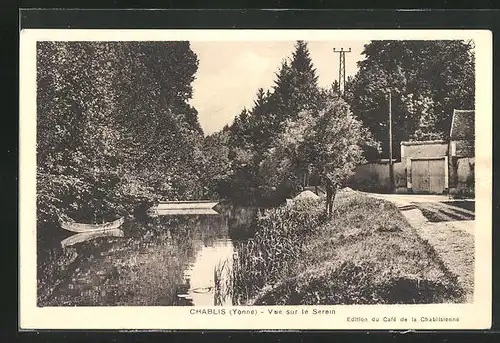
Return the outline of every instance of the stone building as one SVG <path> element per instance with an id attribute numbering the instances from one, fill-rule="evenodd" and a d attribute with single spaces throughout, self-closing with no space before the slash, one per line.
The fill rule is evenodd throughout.
<path id="1" fill-rule="evenodd" d="M 394 180 L 396 193 L 405 193 L 458 194 L 469 196 L 474 196 L 474 156 L 475 136 L 474 132 L 475 110 L 454 110 L 452 120 L 449 137 L 445 140 L 419 141 L 407 141 L 401 142 L 401 161 L 394 161 Z M 370 162 L 357 168 L 351 180 L 352 187 L 369 191 L 381 191 L 390 189 L 389 166 L 388 161 L 379 160 Z"/>

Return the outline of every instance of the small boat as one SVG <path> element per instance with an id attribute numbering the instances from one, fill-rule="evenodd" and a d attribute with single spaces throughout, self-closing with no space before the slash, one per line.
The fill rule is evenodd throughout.
<path id="1" fill-rule="evenodd" d="M 160 201 L 157 206 L 157 210 L 170 209 L 211 209 L 215 207 L 218 203 L 217 201 L 205 200 L 201 200 L 197 201 Z"/>
<path id="2" fill-rule="evenodd" d="M 157 216 L 176 215 L 219 215 L 220 213 L 212 209 L 158 209 L 157 212 Z"/>
<path id="3" fill-rule="evenodd" d="M 213 208 L 218 205 L 218 201 L 206 200 L 200 200 L 196 201 L 160 201 L 156 207 L 156 215 L 201 215 L 220 214 Z"/>
<path id="4" fill-rule="evenodd" d="M 124 222 L 124 216 L 114 221 L 102 224 L 90 224 L 72 223 L 61 221 L 61 227 L 66 230 L 79 233 L 94 232 L 100 232 L 119 228 Z"/>
<path id="5" fill-rule="evenodd" d="M 197 287 L 199 288 L 195 288 L 191 290 L 194 293 L 202 293 L 200 294 L 208 293 L 212 291 L 214 287 Z"/>
<path id="6" fill-rule="evenodd" d="M 178 294 L 177 297 L 189 300 L 192 300 L 192 297 L 188 294 Z"/>

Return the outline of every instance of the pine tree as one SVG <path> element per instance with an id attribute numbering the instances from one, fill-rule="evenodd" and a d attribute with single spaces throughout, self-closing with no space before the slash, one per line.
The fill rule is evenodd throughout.
<path id="1" fill-rule="evenodd" d="M 252 132 L 252 137 L 254 144 L 256 154 L 260 156 L 269 149 L 272 142 L 271 137 L 273 137 L 273 133 L 278 131 L 280 122 L 276 118 L 276 113 L 271 105 L 271 99 L 272 95 L 269 90 L 266 93 L 261 87 L 257 92 L 256 98 L 253 106 L 251 110 L 251 122 L 250 124 Z"/>
<path id="2" fill-rule="evenodd" d="M 293 76 L 294 90 L 293 96 L 295 109 L 299 112 L 305 110 L 316 109 L 318 104 L 317 102 L 319 90 L 317 82 L 318 78 L 316 74 L 316 70 L 313 66 L 312 60 L 306 42 L 298 40 L 296 44 L 291 63 L 291 68 Z"/>
<path id="3" fill-rule="evenodd" d="M 319 99 L 319 92 L 316 71 L 313 66 L 306 42 L 302 41 L 296 41 L 295 48 L 290 62 L 284 61 L 278 73 L 275 83 L 273 96 L 276 107 L 277 118 L 282 124 L 289 120 L 295 120 L 300 112 L 306 110 L 317 110 Z"/>
<path id="4" fill-rule="evenodd" d="M 317 84 L 318 78 L 314 69 L 307 45 L 304 41 L 297 41 L 291 59 L 283 60 L 277 73 L 272 90 L 258 89 L 253 107 L 249 115 L 245 110 L 236 118 L 230 127 L 232 151 L 230 153 L 230 157 L 234 163 L 235 169 L 231 182 L 238 191 L 244 190 L 248 194 L 254 194 L 256 198 L 263 196 L 259 192 L 264 181 L 259 173 L 260 164 L 270 150 L 279 145 L 279 137 L 283 132 L 297 121 L 301 114 L 306 114 L 303 119 L 307 121 L 310 115 L 317 114 L 324 98 Z"/>

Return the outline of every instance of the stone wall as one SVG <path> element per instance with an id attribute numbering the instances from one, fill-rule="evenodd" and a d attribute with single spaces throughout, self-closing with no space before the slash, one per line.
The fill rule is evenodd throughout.
<path id="1" fill-rule="evenodd" d="M 450 170 L 450 193 L 455 194 L 467 196 L 474 196 L 475 192 L 475 157 L 459 157 L 457 158 L 453 158 L 452 164 Z"/>
<path id="2" fill-rule="evenodd" d="M 426 141 L 422 142 L 401 142 L 401 159 L 403 162 L 405 158 L 411 157 L 415 158 L 428 157 L 433 157 L 444 156 L 448 154 L 448 144 L 444 141 Z"/>
<path id="3" fill-rule="evenodd" d="M 354 189 L 370 192 L 381 192 L 385 193 L 390 191 L 390 171 L 388 162 L 371 162 L 359 166 L 355 169 L 354 174 L 348 181 L 348 186 Z M 397 190 L 406 187 L 406 172 L 404 163 L 400 162 L 395 162 L 393 165 L 395 186 Z"/>

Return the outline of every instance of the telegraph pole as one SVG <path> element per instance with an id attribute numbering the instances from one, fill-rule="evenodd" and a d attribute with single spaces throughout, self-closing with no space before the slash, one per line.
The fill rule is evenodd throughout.
<path id="1" fill-rule="evenodd" d="M 389 95 L 388 99 L 389 103 L 388 105 L 389 111 L 389 167 L 390 185 L 390 189 L 392 193 L 394 190 L 394 179 L 393 158 L 393 154 L 392 133 L 392 95 L 390 89 L 389 91 Z"/>
<path id="2" fill-rule="evenodd" d="M 347 49 L 349 50 L 345 50 L 341 47 L 338 51 L 335 47 L 333 50 L 334 53 L 339 53 L 339 89 L 341 96 L 343 96 L 345 91 L 345 83 L 346 79 L 345 72 L 345 53 L 349 53 L 351 52 L 351 48 Z"/>

